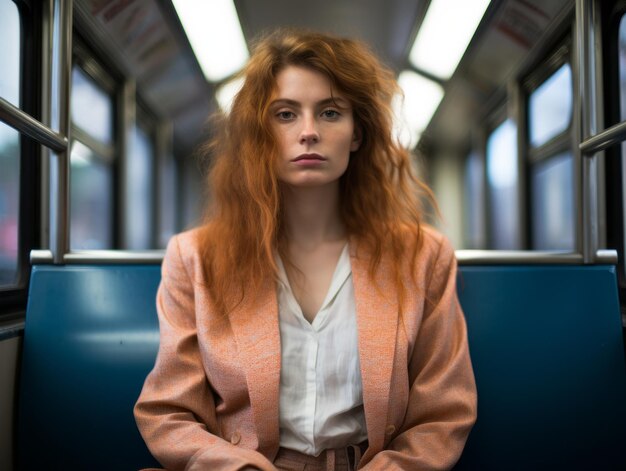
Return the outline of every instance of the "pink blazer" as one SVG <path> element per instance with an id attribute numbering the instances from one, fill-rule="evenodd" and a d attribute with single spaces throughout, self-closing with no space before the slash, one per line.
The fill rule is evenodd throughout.
<path id="1" fill-rule="evenodd" d="M 261 296 L 256 299 L 246 299 L 228 316 L 217 315 L 206 291 L 198 244 L 198 229 L 174 237 L 168 246 L 162 269 L 162 281 L 156 298 L 160 327 L 160 345 L 155 367 L 147 378 L 135 409 L 137 424 L 152 454 L 169 470 L 240 470 L 250 466 L 265 470 L 276 470 L 272 463 L 279 447 L 279 386 L 281 354 L 275 281 L 268 280 Z M 431 229 L 424 229 L 424 243 L 416 266 L 403 268 L 408 293 L 400 310 L 392 278 L 390 261 L 384 255 L 374 284 L 367 274 L 369 258 L 350 243 L 352 271 L 356 302 L 359 353 L 363 386 L 363 396 L 369 446 L 358 468 L 366 470 L 419 470 L 450 469 L 458 459 L 476 417 L 476 391 L 468 348 L 465 320 L 456 296 L 456 263 L 453 250 L 445 238 Z M 410 269 L 415 271 L 416 285 L 411 280 Z"/>

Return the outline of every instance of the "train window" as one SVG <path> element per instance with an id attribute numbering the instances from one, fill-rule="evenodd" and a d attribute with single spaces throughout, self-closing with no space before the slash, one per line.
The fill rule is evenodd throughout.
<path id="1" fill-rule="evenodd" d="M 484 162 L 480 155 L 476 152 L 471 152 L 467 158 L 465 165 L 465 206 L 464 210 L 465 220 L 465 231 L 466 237 L 465 244 L 467 248 L 474 249 L 484 248 L 485 243 L 484 226 L 485 217 L 484 212 Z"/>
<path id="2" fill-rule="evenodd" d="M 113 244 L 111 229 L 113 218 L 113 204 L 111 196 L 112 180 L 112 170 L 105 160 L 86 145 L 77 140 L 73 140 L 71 150 L 71 221 L 70 240 L 72 249 L 102 249 L 111 248 Z"/>
<path id="3" fill-rule="evenodd" d="M 18 267 L 18 243 L 20 176 L 19 166 L 20 162 L 20 138 L 19 133 L 0 121 L 0 286 L 15 285 Z"/>
<path id="4" fill-rule="evenodd" d="M 621 267 L 620 280 L 620 285 L 623 290 L 625 283 L 625 276 L 626 264 L 624 261 L 624 252 L 626 248 L 626 215 L 626 141 L 621 141 L 621 167 L 615 166 L 609 161 L 608 163 L 612 168 L 620 170 L 615 171 L 614 181 L 622 182 L 618 185 L 612 184 L 611 186 L 621 187 L 621 210 L 617 209 L 614 214 L 616 220 L 622 222 L 615 225 L 621 227 L 621 234 L 613 236 L 616 245 L 620 250 L 620 263 Z M 619 71 L 619 79 L 618 83 L 620 99 L 619 102 L 619 117 L 622 122 L 626 121 L 626 13 L 622 15 L 619 22 L 617 48 L 617 55 Z M 614 205 L 618 208 L 620 205 Z"/>
<path id="5" fill-rule="evenodd" d="M 618 41 L 619 65 L 619 74 L 620 96 L 620 113 L 621 121 L 626 121 L 626 13 L 621 19 L 619 25 Z"/>
<path id="6" fill-rule="evenodd" d="M 573 104 L 573 87 L 571 66 L 567 61 L 569 48 L 566 42 L 543 67 L 539 67 L 536 75 L 551 72 L 548 77 L 529 90 L 527 103 L 528 127 L 530 203 L 530 220 L 531 248 L 541 250 L 573 250 L 575 246 L 574 168 L 571 135 L 571 128 Z M 557 69 L 552 68 L 555 61 L 563 61 Z M 530 83 L 534 82 L 531 76 Z"/>
<path id="7" fill-rule="evenodd" d="M 113 99 L 84 72 L 78 67 L 74 67 L 72 75 L 72 93 L 71 110 L 73 123 L 78 126 L 92 137 L 105 144 L 111 144 L 113 140 Z"/>
<path id="8" fill-rule="evenodd" d="M 531 170 L 532 190 L 532 208 L 533 248 L 541 250 L 570 250 L 574 248 L 574 210 L 573 203 L 574 199 L 573 188 L 573 156 L 569 151 L 534 164 Z"/>
<path id="9" fill-rule="evenodd" d="M 177 169 L 176 162 L 171 154 L 168 154 L 165 159 L 161 168 L 160 177 L 159 214 L 160 220 L 159 229 L 158 246 L 163 249 L 176 230 L 176 208 L 177 202 L 176 195 Z"/>
<path id="10" fill-rule="evenodd" d="M 115 155 L 113 129 L 114 101 L 112 96 L 83 70 L 75 65 L 72 74 L 71 115 L 72 119 L 71 176 L 70 194 L 71 216 L 70 243 L 71 249 L 113 249 L 113 232 L 114 222 L 113 203 L 113 163 Z"/>
<path id="11" fill-rule="evenodd" d="M 539 147 L 568 128 L 571 120 L 573 103 L 572 96 L 572 76 L 570 64 L 565 63 L 549 78 L 543 83 L 530 95 L 528 107 L 529 113 L 529 132 L 530 144 L 534 147 Z"/>
<path id="12" fill-rule="evenodd" d="M 516 126 L 511 119 L 507 119 L 492 131 L 487 140 L 486 154 L 487 164 L 487 175 L 489 191 L 489 207 L 491 248 L 501 250 L 521 248 L 519 224 L 518 181 L 517 131 Z"/>
<path id="13" fill-rule="evenodd" d="M 0 97 L 19 107 L 20 87 L 20 57 L 21 53 L 20 26 L 20 21 L 19 12 L 15 3 L 11 0 L 0 0 L 0 44 L 2 44 L 0 51 Z"/>
<path id="14" fill-rule="evenodd" d="M 136 125 L 133 132 L 132 149 L 127 158 L 126 196 L 127 200 L 126 221 L 126 248 L 133 250 L 147 249 L 152 248 L 152 238 L 153 222 L 151 201 L 153 200 L 153 164 L 156 160 L 153 142 L 148 131 L 140 125 Z"/>

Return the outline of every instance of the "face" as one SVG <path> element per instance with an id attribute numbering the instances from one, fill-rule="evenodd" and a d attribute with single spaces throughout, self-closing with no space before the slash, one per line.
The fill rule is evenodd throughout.
<path id="1" fill-rule="evenodd" d="M 351 152 L 356 151 L 361 143 L 355 130 L 351 105 L 339 92 L 333 89 L 329 79 L 321 73 L 301 67 L 288 66 L 277 75 L 277 89 L 270 107 L 270 114 L 273 128 L 278 141 L 281 155 L 278 174 L 281 181 L 293 187 L 309 187 L 336 184 L 347 168 Z"/>

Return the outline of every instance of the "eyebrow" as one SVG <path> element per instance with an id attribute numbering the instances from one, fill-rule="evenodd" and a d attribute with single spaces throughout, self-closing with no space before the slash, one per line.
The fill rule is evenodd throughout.
<path id="1" fill-rule="evenodd" d="M 330 97 L 319 101 L 315 105 L 319 107 L 325 106 L 330 104 L 344 108 L 349 108 L 349 102 L 343 98 L 337 97 Z M 294 107 L 300 107 L 301 103 L 297 101 L 286 98 L 280 98 L 273 101 L 270 105 L 272 107 L 282 106 L 286 105 Z"/>

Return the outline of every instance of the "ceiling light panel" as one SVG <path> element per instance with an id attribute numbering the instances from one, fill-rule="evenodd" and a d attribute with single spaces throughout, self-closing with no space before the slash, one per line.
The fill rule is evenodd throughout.
<path id="1" fill-rule="evenodd" d="M 414 147 L 423 131 L 428 125 L 439 105 L 444 95 L 444 90 L 439 84 L 424 77 L 412 71 L 406 70 L 399 74 L 398 83 L 404 94 L 404 101 L 399 97 L 394 102 L 394 113 L 396 117 L 396 132 L 401 143 L 408 148 Z"/>
<path id="2" fill-rule="evenodd" d="M 476 30 L 490 2 L 489 0 L 432 0 L 423 21 L 409 55 L 409 60 L 415 67 L 431 74 L 446 81 L 453 74 Z"/>
<path id="3" fill-rule="evenodd" d="M 204 1 L 182 0 L 174 0 L 172 1 L 198 61 L 207 79 L 212 82 L 218 82 L 238 71 L 244 66 L 249 56 L 247 46 L 241 28 L 233 0 L 216 0 Z"/>

